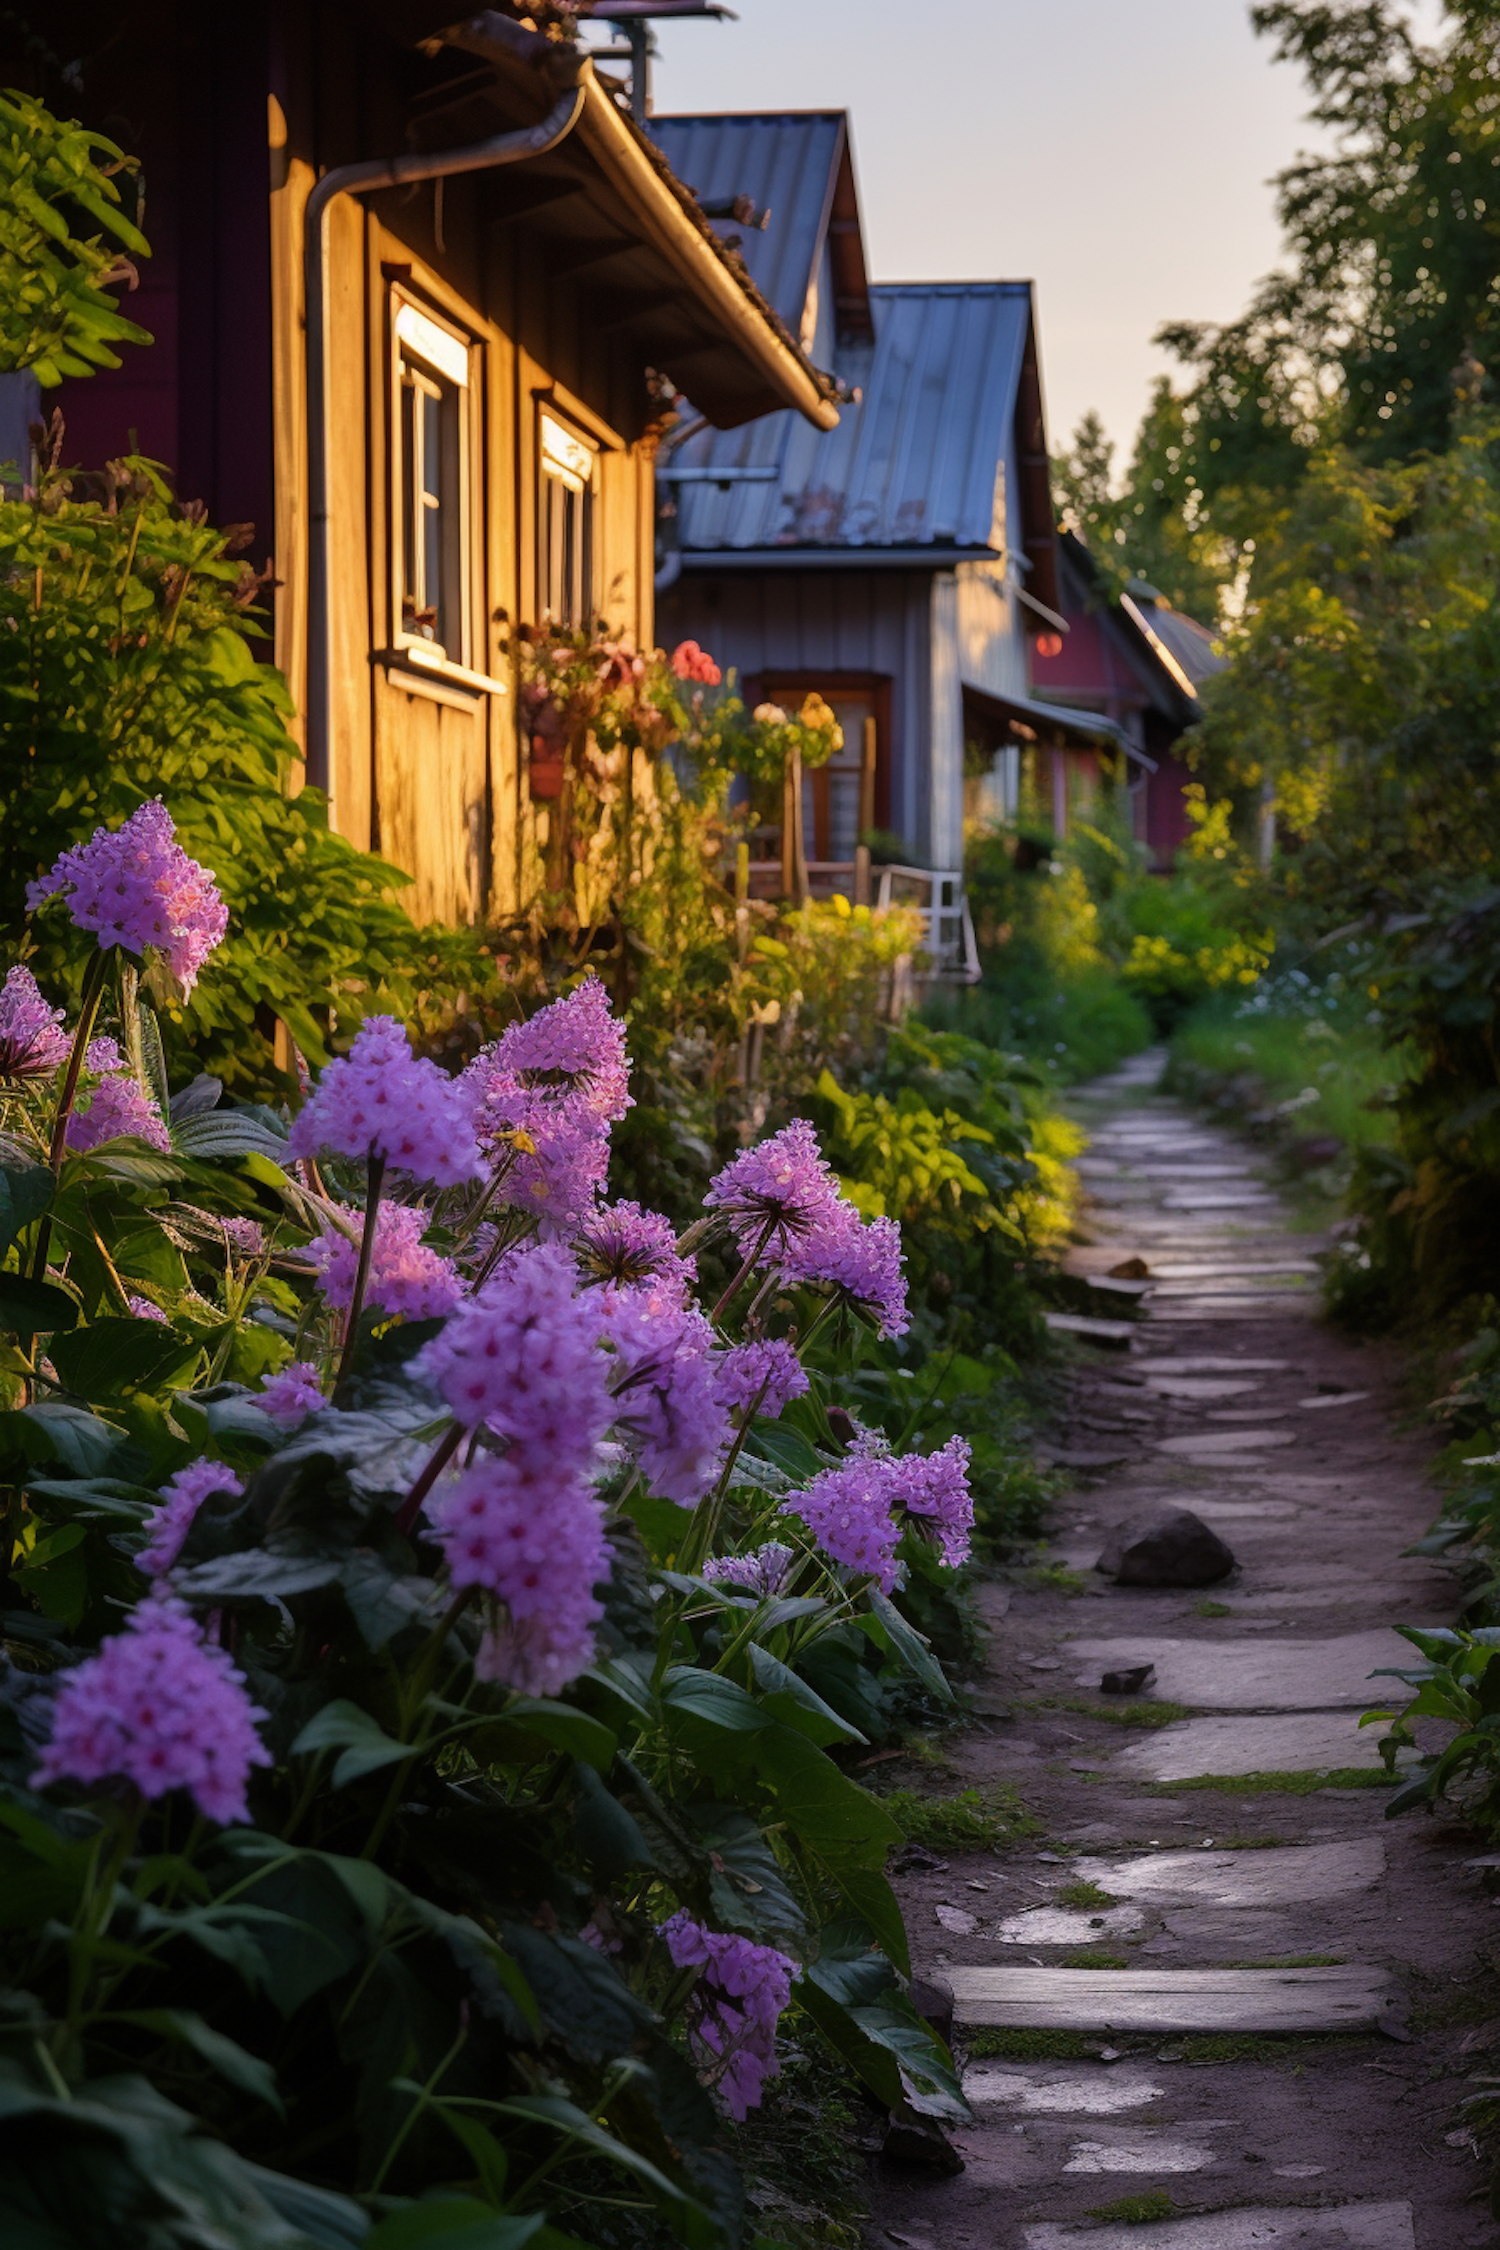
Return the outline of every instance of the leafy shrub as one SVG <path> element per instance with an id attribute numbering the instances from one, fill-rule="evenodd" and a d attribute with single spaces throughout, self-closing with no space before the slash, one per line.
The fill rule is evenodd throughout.
<path id="1" fill-rule="evenodd" d="M 741 2192 L 709 2085 L 743 2084 L 741 2036 L 714 2032 L 711 1942 L 783 1958 L 793 2039 L 822 2042 L 876 2094 L 942 2118 L 965 2114 L 950 2062 L 905 1998 L 906 1936 L 881 1863 L 901 1829 L 839 1762 L 871 1739 L 906 1680 L 936 1706 L 952 1692 L 913 1617 L 939 1561 L 911 1515 L 899 1554 L 850 1565 L 812 1487 L 847 1459 L 838 1369 L 859 1331 L 857 1283 L 820 1285 L 815 1227 L 795 1287 L 773 1266 L 717 1304 L 713 1338 L 676 1301 L 689 1280 L 668 1230 L 623 1213 L 612 1237 L 590 1188 L 573 1222 L 589 1285 L 531 1238 L 537 1206 L 557 1212 L 580 1141 L 600 1159 L 624 1087 L 620 1039 L 595 983 L 481 1064 L 464 1097 L 391 1026 L 369 1025 L 296 1123 L 199 1078 L 173 1095 L 139 974 L 96 950 L 70 1044 L 24 976 L 4 990 L 0 1457 L 11 1593 L 0 1682 L 0 1861 L 5 1869 L 6 2077 L 8 2193 L 59 2226 L 79 2198 L 136 2238 L 186 2243 L 178 2218 L 229 2223 L 246 2250 L 302 2238 L 388 2249 L 500 2214 L 577 2233 L 604 2225 L 623 2191 L 693 2250 L 740 2237 Z M 158 1768 L 152 1715 L 116 1698 L 105 1735 L 81 1727 L 96 1681 L 163 1637 L 215 1687 L 187 1704 L 171 1756 L 232 1754 L 203 1731 L 226 1700 L 263 1744 L 243 1819 L 180 1764 Z M 444 1377 L 488 1276 L 483 1326 L 520 1290 L 561 1285 L 553 1330 L 536 1307 L 496 1352 L 520 1353 L 488 1406 Z M 764 1326 L 811 1362 L 810 1388 L 779 1421 L 757 1373 L 733 1415 L 719 1400 L 734 1337 L 766 1352 Z M 611 1554 L 596 1621 L 578 1567 L 588 1647 L 526 1591 L 554 1586 L 578 1523 L 607 1524 Z M 547 1538 L 513 1548 L 495 1526 L 511 1478 L 535 1477 Z M 861 1223 L 803 1153 L 799 1189 L 846 1246 Z M 859 1475 L 887 1494 L 937 1491 L 912 1455 Z M 594 1455 L 590 1397 L 608 1374 L 617 1443 Z M 107 1087 L 140 1130 L 78 1133 Z M 452 1182 L 426 1201 L 389 1199 L 392 1168 Z M 584 1359 L 548 1409 L 546 1371 L 563 1348 Z M 964 1512 L 948 1479 L 943 1553 L 957 1560 Z M 481 1128 L 488 1164 L 465 1176 Z"/>
<path id="2" fill-rule="evenodd" d="M 122 341 L 149 343 L 149 336 L 121 314 L 107 284 L 136 278 L 124 251 L 149 256 L 147 244 L 124 210 L 114 176 L 132 167 L 115 144 L 72 123 L 63 123 L 23 92 L 0 94 L 0 372 L 31 371 L 43 388 L 120 362 L 112 346 Z M 98 231 L 84 236 L 76 231 L 79 220 L 94 220 Z"/>

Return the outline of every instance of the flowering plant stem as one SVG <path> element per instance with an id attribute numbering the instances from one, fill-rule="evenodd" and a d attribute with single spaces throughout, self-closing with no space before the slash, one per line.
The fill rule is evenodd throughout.
<path id="1" fill-rule="evenodd" d="M 48 1161 L 54 1176 L 60 1174 L 65 1151 L 67 1128 L 103 990 L 109 962 L 109 952 L 99 947 L 91 957 L 85 977 L 78 1021 L 53 1124 Z M 40 1220 L 31 1277 L 40 1281 L 46 1275 L 52 1228 L 50 1214 Z"/>
<path id="2" fill-rule="evenodd" d="M 404 1498 L 396 1518 L 397 1529 L 405 1536 L 409 1536 L 413 1530 L 421 1505 L 442 1471 L 459 1447 L 464 1433 L 461 1425 L 455 1423 L 441 1439 Z"/>
<path id="3" fill-rule="evenodd" d="M 768 1218 L 754 1247 L 744 1260 L 738 1272 L 714 1307 L 710 1317 L 712 1324 L 716 1327 L 720 1324 L 727 1309 L 766 1250 L 777 1222 L 776 1214 Z"/>
<path id="4" fill-rule="evenodd" d="M 364 1221 L 357 1268 L 346 1323 L 342 1352 L 334 1387 L 335 1395 L 343 1388 L 351 1368 L 357 1340 L 358 1328 L 372 1260 L 381 1189 L 385 1168 L 385 1157 L 372 1149 L 368 1162 Z"/>

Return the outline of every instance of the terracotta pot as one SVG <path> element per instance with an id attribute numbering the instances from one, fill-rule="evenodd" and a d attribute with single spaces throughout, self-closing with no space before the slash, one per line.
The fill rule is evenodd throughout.
<path id="1" fill-rule="evenodd" d="M 547 746 L 540 749 L 534 747 L 530 763 L 529 775 L 530 793 L 534 800 L 555 801 L 561 797 L 564 785 L 565 759 L 561 750 L 554 752 Z"/>

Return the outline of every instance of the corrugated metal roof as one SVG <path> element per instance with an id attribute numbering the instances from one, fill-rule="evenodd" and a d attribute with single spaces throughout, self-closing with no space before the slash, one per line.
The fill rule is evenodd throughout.
<path id="1" fill-rule="evenodd" d="M 687 468 L 696 480 L 676 485 L 684 552 L 788 548 L 842 551 L 984 549 L 992 539 L 997 465 L 1010 454 L 1017 393 L 1032 313 L 1029 282 L 886 284 L 870 291 L 877 339 L 873 347 L 841 349 L 836 372 L 863 395 L 843 407 L 837 429 L 822 435 L 782 413 L 729 433 L 704 432 L 671 452 L 664 474 Z M 770 467 L 775 480 L 736 478 L 734 471 Z M 714 470 L 727 474 L 724 485 L 696 479 Z"/>
<path id="2" fill-rule="evenodd" d="M 1225 668 L 1228 659 L 1214 647 L 1216 637 L 1212 630 L 1160 600 L 1141 604 L 1149 625 L 1195 686 Z"/>
<path id="3" fill-rule="evenodd" d="M 706 204 L 730 202 L 743 193 L 771 216 L 764 231 L 725 218 L 713 221 L 720 234 L 738 234 L 740 251 L 755 283 L 794 335 L 801 332 L 804 312 L 817 272 L 847 129 L 843 112 L 651 117 L 647 128 L 676 175 Z"/>

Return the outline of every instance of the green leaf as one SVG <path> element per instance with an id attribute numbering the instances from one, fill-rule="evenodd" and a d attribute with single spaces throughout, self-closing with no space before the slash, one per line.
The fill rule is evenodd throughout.
<path id="1" fill-rule="evenodd" d="M 291 1746 L 293 1755 L 311 1755 L 336 1747 L 341 1752 L 332 1769 L 331 1784 L 336 1790 L 394 1763 L 405 1761 L 417 1754 L 411 1745 L 389 1738 L 374 1719 L 357 1704 L 341 1698 L 325 1706 L 300 1732 Z"/>
<path id="2" fill-rule="evenodd" d="M 654 1868 L 653 1852 L 639 1824 L 611 1792 L 593 1767 L 584 1763 L 577 1766 L 574 1826 L 578 1847 L 587 1865 L 607 1882 L 619 1880 L 629 1872 Z"/>
<path id="3" fill-rule="evenodd" d="M 746 1691 L 723 1676 L 685 1665 L 669 1668 L 663 1685 L 662 1701 L 669 1714 L 691 1718 L 707 1726 L 730 1733 L 756 1733 L 771 1724 L 765 1711 Z"/>
<path id="4" fill-rule="evenodd" d="M 49 1354 L 64 1387 L 84 1398 L 113 1398 L 130 1389 L 151 1388 L 171 1371 L 189 1372 L 199 1353 L 197 1341 L 187 1342 L 163 1324 L 139 1318 L 106 1318 L 54 1341 Z"/>
<path id="5" fill-rule="evenodd" d="M 824 1931 L 818 1957 L 794 1987 L 797 2001 L 878 2096 L 891 2107 L 904 2101 L 921 2114 L 963 2124 L 971 2119 L 947 2048 L 917 2015 L 885 1957 L 870 1950 L 865 1932 L 857 1924 L 839 1923 Z"/>
<path id="6" fill-rule="evenodd" d="M 266 2103 L 280 2115 L 285 2113 L 271 2065 L 212 2027 L 194 2012 L 168 2008 L 132 2011 L 104 2019 L 131 2024 L 188 2046 L 231 2084 Z"/>
<path id="7" fill-rule="evenodd" d="M 572 1706 L 552 1701 L 517 1698 L 499 1717 L 469 1738 L 475 1754 L 498 1763 L 536 1764 L 552 1751 L 560 1751 L 606 1775 L 618 1750 L 618 1738 L 608 1726 Z"/>
<path id="8" fill-rule="evenodd" d="M 278 1600 L 317 1589 L 335 1580 L 341 1572 L 337 1558 L 281 1554 L 261 1547 L 219 1557 L 174 1574 L 174 1590 L 194 1604 L 255 1600 Z"/>
<path id="9" fill-rule="evenodd" d="M 173 1142 L 179 1152 L 202 1161 L 219 1162 L 252 1154 L 280 1165 L 288 1160 L 287 1137 L 276 1133 L 257 1118 L 234 1113 L 216 1113 L 187 1117 L 173 1129 Z"/>
<path id="10" fill-rule="evenodd" d="M 84 1409 L 60 1402 L 44 1401 L 17 1410 L 5 1420 L 14 1425 L 22 1447 L 32 1460 L 55 1460 L 84 1479 L 105 1475 L 123 1440 L 122 1432 Z"/>
<path id="11" fill-rule="evenodd" d="M 879 1869 L 891 1848 L 901 1839 L 901 1830 L 874 1798 L 847 1778 L 820 1749 L 792 1728 L 772 1722 L 756 1745 L 758 1768 L 775 1796 L 778 1809 L 797 1836 L 832 1864 L 846 1862 Z"/>
<path id="12" fill-rule="evenodd" d="M 0 1255 L 23 1232 L 38 1220 L 50 1206 L 55 1186 L 54 1176 L 47 1166 L 0 1163 Z"/>
<path id="13" fill-rule="evenodd" d="M 365 2250 L 520 2250 L 544 2225 L 543 2214 L 503 2214 L 474 2198 L 439 2194 L 395 2212 L 380 2221 L 366 2241 Z"/>
<path id="14" fill-rule="evenodd" d="M 38 1333 L 60 1333 L 72 1329 L 78 1318 L 79 1306 L 71 1295 L 52 1284 L 9 1273 L 0 1273 L 0 1328 L 27 1339 Z"/>
<path id="15" fill-rule="evenodd" d="M 750 1643 L 748 1653 L 764 1710 L 821 1746 L 834 1742 L 867 1743 L 867 1738 L 840 1716 L 783 1662 L 757 1644 Z"/>
<path id="16" fill-rule="evenodd" d="M 868 1598 L 870 1616 L 883 1631 L 888 1644 L 928 1690 L 942 1701 L 953 1703 L 953 1691 L 924 1637 L 911 1626 L 887 1596 L 872 1586 Z"/>

